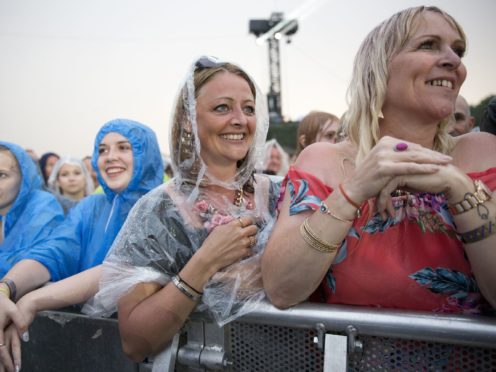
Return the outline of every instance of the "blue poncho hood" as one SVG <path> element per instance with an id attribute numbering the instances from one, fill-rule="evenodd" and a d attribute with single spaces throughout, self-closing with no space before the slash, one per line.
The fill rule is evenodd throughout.
<path id="1" fill-rule="evenodd" d="M 63 211 L 53 195 L 41 190 L 42 180 L 36 165 L 29 155 L 19 146 L 8 142 L 0 141 L 0 145 L 8 149 L 16 158 L 21 174 L 21 182 L 18 194 L 6 216 L 0 216 L 3 225 L 4 239 L 0 247 L 0 275 L 2 276 L 32 248 L 44 240 L 56 225 L 64 219 Z"/>
<path id="2" fill-rule="evenodd" d="M 119 133 L 130 141 L 133 152 L 133 173 L 132 178 L 128 186 L 121 194 L 122 197 L 128 199 L 137 199 L 145 193 L 149 191 L 162 182 L 164 171 L 163 163 L 158 143 L 154 132 L 149 128 L 142 124 L 135 121 L 124 119 L 115 119 L 105 124 L 98 133 L 95 140 L 92 161 L 92 166 L 96 171 L 99 183 L 101 185 L 108 200 L 112 201 L 116 194 L 105 182 L 98 168 L 97 162 L 99 154 L 99 145 L 102 140 L 108 133 L 113 132 Z"/>

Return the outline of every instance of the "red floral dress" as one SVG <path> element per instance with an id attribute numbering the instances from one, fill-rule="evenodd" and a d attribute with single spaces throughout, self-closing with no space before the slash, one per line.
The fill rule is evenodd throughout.
<path id="1" fill-rule="evenodd" d="M 394 197 L 395 216 L 383 221 L 378 214 L 371 216 L 369 203 L 362 204 L 362 217 L 355 220 L 340 248 L 321 285 L 312 296 L 310 300 L 332 303 L 456 313 L 480 313 L 488 305 L 482 298 L 461 244 L 454 229 L 453 219 L 448 210 L 444 194 L 416 193 L 406 196 Z M 290 215 L 309 210 L 317 210 L 321 203 L 333 190 L 313 175 L 291 167 L 282 185 L 288 188 L 291 196 Z M 483 172 L 467 174 L 473 179 L 480 179 L 492 190 L 496 189 L 496 167 Z"/>

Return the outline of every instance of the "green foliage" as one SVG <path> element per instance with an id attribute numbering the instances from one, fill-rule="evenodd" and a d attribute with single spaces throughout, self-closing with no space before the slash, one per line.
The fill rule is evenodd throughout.
<path id="1" fill-rule="evenodd" d="M 471 114 L 471 115 L 475 117 L 475 122 L 477 126 L 481 123 L 483 116 L 485 108 L 486 110 L 487 105 L 491 99 L 495 95 L 490 95 L 482 100 L 480 103 L 474 106 L 470 106 Z"/>
<path id="2" fill-rule="evenodd" d="M 288 123 L 276 124 L 271 124 L 268 131 L 267 140 L 275 138 L 278 142 L 285 150 L 291 156 L 294 152 L 296 148 L 296 135 L 299 122 L 286 122 Z"/>

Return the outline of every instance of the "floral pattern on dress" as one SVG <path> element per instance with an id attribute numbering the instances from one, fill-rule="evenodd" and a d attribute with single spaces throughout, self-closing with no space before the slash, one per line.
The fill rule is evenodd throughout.
<path id="1" fill-rule="evenodd" d="M 433 293 L 444 294 L 448 295 L 448 302 L 439 312 L 477 312 L 476 308 L 480 299 L 479 288 L 474 278 L 458 271 L 444 268 L 439 268 L 435 269 L 427 267 L 408 276 L 421 285 L 427 288 Z"/>
<path id="2" fill-rule="evenodd" d="M 486 304 L 481 295 L 460 241 L 457 236 L 453 219 L 448 209 L 445 194 L 417 193 L 403 194 L 392 198 L 395 214 L 383 220 L 378 213 L 371 215 L 370 210 L 374 203 L 364 203 L 362 207 L 363 215 L 355 220 L 326 274 L 319 289 L 312 298 L 320 298 L 317 292 L 324 294 L 324 301 L 331 303 L 364 304 L 384 307 L 382 295 L 393 307 L 404 308 L 415 308 L 406 298 L 422 298 L 425 302 L 423 309 L 439 312 L 462 313 L 478 313 Z M 316 177 L 298 169 L 291 167 L 283 183 L 289 191 L 290 199 L 289 214 L 293 215 L 310 210 L 319 210 L 321 202 L 334 190 Z M 469 177 L 481 179 L 493 190 L 496 186 L 496 168 L 492 168 Z M 406 297 L 401 292 L 388 292 L 387 288 L 396 288 L 397 282 L 406 286 L 411 293 Z M 369 275 L 387 278 L 391 284 L 378 280 L 368 280 Z M 418 285 L 412 287 L 408 284 L 411 280 Z M 383 259 L 385 254 L 388 258 L 387 265 Z M 421 295 L 427 291 L 430 295 Z M 347 278 L 353 277 L 351 283 Z M 369 268 L 370 263 L 375 271 Z M 379 288 L 382 282 L 384 289 Z"/>
<path id="3" fill-rule="evenodd" d="M 382 220 L 382 217 L 377 213 L 370 219 L 362 229 L 366 233 L 374 234 L 378 232 L 382 232 L 406 219 L 417 224 L 423 233 L 430 232 L 440 232 L 447 235 L 451 238 L 457 238 L 452 216 L 449 214 L 445 194 L 416 193 L 391 198 L 395 212 L 395 217 L 388 216 L 387 220 Z"/>

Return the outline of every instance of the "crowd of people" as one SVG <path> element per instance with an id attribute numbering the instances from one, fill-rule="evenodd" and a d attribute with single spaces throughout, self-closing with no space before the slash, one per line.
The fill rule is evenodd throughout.
<path id="1" fill-rule="evenodd" d="M 29 340 L 28 328 L 38 311 L 86 303 L 81 311 L 96 317 L 117 313 L 123 349 L 135 362 L 160 353 L 181 328 L 194 308 L 208 310 L 220 326 L 254 309 L 266 298 L 276 306 L 284 309 L 304 301 L 454 313 L 491 314 L 496 306 L 496 204 L 491 195 L 496 187 L 496 135 L 473 131 L 475 123 L 466 100 L 458 94 L 467 74 L 462 61 L 467 41 L 461 26 L 449 15 L 436 7 L 415 7 L 396 13 L 369 33 L 356 55 L 348 96 L 348 109 L 341 118 L 327 112 L 312 111 L 299 123 L 296 154 L 289 154 L 275 139 L 267 140 L 269 120 L 265 99 L 249 74 L 236 64 L 205 55 L 192 62 L 176 100 L 169 135 L 170 159 L 162 157 L 155 133 L 144 124 L 120 118 L 104 124 L 96 135 L 92 157 L 81 160 L 49 153 L 34 161 L 35 154 L 9 142 L 0 142 L 0 359 L 6 371 L 19 371 L 21 340 Z M 488 106 L 483 129 L 495 127 L 494 100 Z"/>

